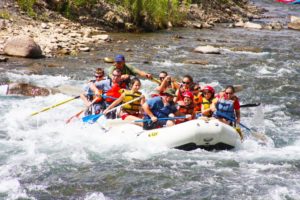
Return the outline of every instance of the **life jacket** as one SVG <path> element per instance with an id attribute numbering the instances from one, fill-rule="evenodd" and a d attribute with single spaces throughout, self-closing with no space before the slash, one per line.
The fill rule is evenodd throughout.
<path id="1" fill-rule="evenodd" d="M 195 96 L 194 94 L 194 111 L 197 112 L 201 111 L 201 106 L 203 99 L 202 101 L 203 98 L 201 93 L 199 91 L 199 94 Z"/>
<path id="2" fill-rule="evenodd" d="M 202 103 L 203 107 L 203 111 L 209 109 L 212 103 L 215 99 L 215 98 L 210 99 L 212 100 L 208 100 L 204 97 L 203 96 Z M 210 111 L 210 113 L 206 114 L 205 115 L 205 116 L 210 117 L 211 117 L 213 113 Z"/>
<path id="3" fill-rule="evenodd" d="M 121 81 L 119 84 L 120 88 L 125 89 L 127 89 L 130 83 L 130 79 L 126 80 L 128 81 Z"/>
<path id="4" fill-rule="evenodd" d="M 184 105 L 184 102 L 182 101 L 177 102 L 178 104 L 178 111 L 182 114 L 186 115 L 188 114 L 193 115 L 194 113 L 194 104 L 192 103 L 189 105 Z M 190 120 L 188 119 L 176 119 L 175 122 L 175 124 L 177 124 Z"/>
<path id="5" fill-rule="evenodd" d="M 127 111 L 132 112 L 130 111 L 138 112 L 140 111 L 141 105 L 141 99 L 140 99 L 138 100 L 137 100 L 129 104 L 127 104 L 123 106 L 122 105 L 122 109 L 126 112 Z M 134 93 L 130 90 L 123 90 L 123 92 L 125 95 L 124 99 L 122 103 L 122 104 L 130 101 L 134 99 L 138 98 L 143 94 L 140 92 L 134 92 Z"/>
<path id="6" fill-rule="evenodd" d="M 204 96 L 202 100 L 202 104 L 204 108 L 204 110 L 211 108 L 210 107 L 210 106 L 215 99 L 215 98 L 210 99 L 212 100 L 207 100 Z"/>
<path id="7" fill-rule="evenodd" d="M 121 93 L 122 89 L 119 84 L 115 83 L 117 84 L 113 84 L 111 88 L 112 89 L 109 89 L 106 93 L 107 98 L 104 100 L 108 103 L 111 103 L 121 96 Z M 109 98 L 109 97 L 113 97 L 114 98 Z"/>
<path id="8" fill-rule="evenodd" d="M 234 106 L 234 100 L 227 100 L 223 98 L 222 98 L 218 100 L 216 105 L 216 109 L 217 109 L 216 113 L 215 113 L 218 118 L 218 116 L 220 117 L 224 116 L 224 115 L 229 117 L 233 119 L 235 119 Z"/>
<path id="9" fill-rule="evenodd" d="M 183 114 L 191 114 L 191 116 L 194 112 L 194 104 L 192 103 L 189 105 L 184 105 L 184 102 L 183 101 L 179 101 L 178 104 L 178 111 Z"/>

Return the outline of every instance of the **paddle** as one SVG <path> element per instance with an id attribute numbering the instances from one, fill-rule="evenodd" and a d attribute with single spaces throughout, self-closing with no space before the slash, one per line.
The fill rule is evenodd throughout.
<path id="1" fill-rule="evenodd" d="M 38 114 L 42 112 L 44 112 L 51 109 L 59 106 L 69 102 L 73 100 L 77 99 L 81 96 L 77 96 L 75 97 L 74 97 L 70 99 L 68 99 L 54 105 L 48 107 L 36 112 L 33 113 L 29 116 L 33 116 Z"/>
<path id="2" fill-rule="evenodd" d="M 252 103 L 248 104 L 240 105 L 240 107 L 256 107 L 261 105 L 261 103 Z"/>
<path id="3" fill-rule="evenodd" d="M 241 123 L 238 123 L 236 120 L 229 116 L 225 114 L 221 113 L 218 114 L 218 115 L 225 118 L 226 119 L 232 122 L 237 123 L 241 126 L 247 130 L 254 136 L 259 139 L 260 139 L 264 142 L 268 141 L 267 140 L 266 136 L 265 135 L 261 133 L 262 134 L 259 134 L 253 131 L 252 129 Z"/>
<path id="4" fill-rule="evenodd" d="M 74 115 L 72 116 L 68 119 L 66 121 L 67 124 L 71 122 L 71 120 L 75 118 L 75 117 L 77 118 L 84 112 L 92 105 L 96 102 L 94 101 L 97 101 L 97 98 L 96 98 L 91 102 L 90 106 L 87 107 L 83 109 Z M 107 94 L 102 94 L 104 95 L 101 95 L 103 99 L 108 98 L 115 99 L 113 100 L 117 99 L 117 98 L 109 96 L 105 95 Z"/>
<path id="5" fill-rule="evenodd" d="M 82 118 L 83 122 L 96 122 L 99 118 L 99 117 L 103 115 L 102 112 L 101 114 L 91 115 L 87 116 Z M 119 108 L 125 105 L 129 104 L 138 100 L 144 96 L 141 96 L 132 100 L 122 104 L 107 111 L 107 113 L 111 112 L 118 109 Z"/>
<path id="6" fill-rule="evenodd" d="M 157 118 L 158 121 L 171 120 L 180 119 L 184 119 L 187 117 L 185 116 L 180 116 L 176 117 L 172 117 L 162 118 Z M 149 122 L 152 120 L 150 119 L 143 119 L 141 120 L 136 120 L 132 122 Z"/>
<path id="7" fill-rule="evenodd" d="M 114 119 L 116 120 L 110 120 L 106 122 L 106 125 L 111 126 L 115 126 L 123 124 L 133 123 L 148 122 L 152 120 L 150 119 L 143 119 L 130 121 L 128 120 Z M 159 118 L 157 119 L 158 121 L 167 120 L 184 119 L 187 117 L 185 116 L 181 116 L 177 117 L 173 117 L 163 118 Z"/>
<path id="8" fill-rule="evenodd" d="M 153 77 L 151 78 L 153 79 L 149 79 L 152 81 L 160 85 L 161 83 L 161 81 Z"/>

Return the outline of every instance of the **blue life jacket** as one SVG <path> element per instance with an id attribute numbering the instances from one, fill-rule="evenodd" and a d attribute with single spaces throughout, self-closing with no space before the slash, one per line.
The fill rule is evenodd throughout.
<path id="1" fill-rule="evenodd" d="M 233 100 L 229 100 L 222 99 L 218 100 L 218 101 L 216 105 L 216 108 L 217 110 L 215 114 L 218 117 L 220 117 L 225 118 L 221 116 L 225 116 L 224 115 L 229 117 L 233 119 L 235 119 L 234 106 L 234 102 Z"/>

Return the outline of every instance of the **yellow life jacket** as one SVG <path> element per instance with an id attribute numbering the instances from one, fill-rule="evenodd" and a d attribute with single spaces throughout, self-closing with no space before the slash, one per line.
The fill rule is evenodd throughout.
<path id="1" fill-rule="evenodd" d="M 127 104 L 121 107 L 125 111 L 130 111 L 139 112 L 141 107 L 141 99 L 139 99 L 129 104 Z M 132 93 L 132 91 L 128 90 L 123 90 L 123 92 L 125 95 L 125 97 L 122 103 L 125 103 L 137 98 L 141 96 L 143 94 L 140 92 L 136 92 Z"/>
<path id="2" fill-rule="evenodd" d="M 204 97 L 203 96 L 202 103 L 204 107 L 203 111 L 204 110 L 209 109 L 211 104 L 215 99 L 214 97 L 212 100 L 208 101 L 210 100 L 208 100 Z"/>

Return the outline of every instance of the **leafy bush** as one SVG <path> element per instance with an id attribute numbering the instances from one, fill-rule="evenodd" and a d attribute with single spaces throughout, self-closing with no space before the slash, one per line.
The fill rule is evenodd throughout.
<path id="1" fill-rule="evenodd" d="M 180 10 L 180 6 L 186 6 L 190 4 L 190 0 L 138 0 L 125 0 L 120 2 L 125 8 L 129 10 L 133 17 L 133 21 L 138 25 L 142 25 L 144 23 L 150 23 L 158 27 L 166 26 L 169 21 L 176 24 L 184 19 L 186 13 Z"/>
<path id="2" fill-rule="evenodd" d="M 36 17 L 37 15 L 34 10 L 33 8 L 35 3 L 36 3 L 36 0 L 17 0 L 18 3 L 21 9 L 25 11 L 28 15 L 32 17 Z"/>

